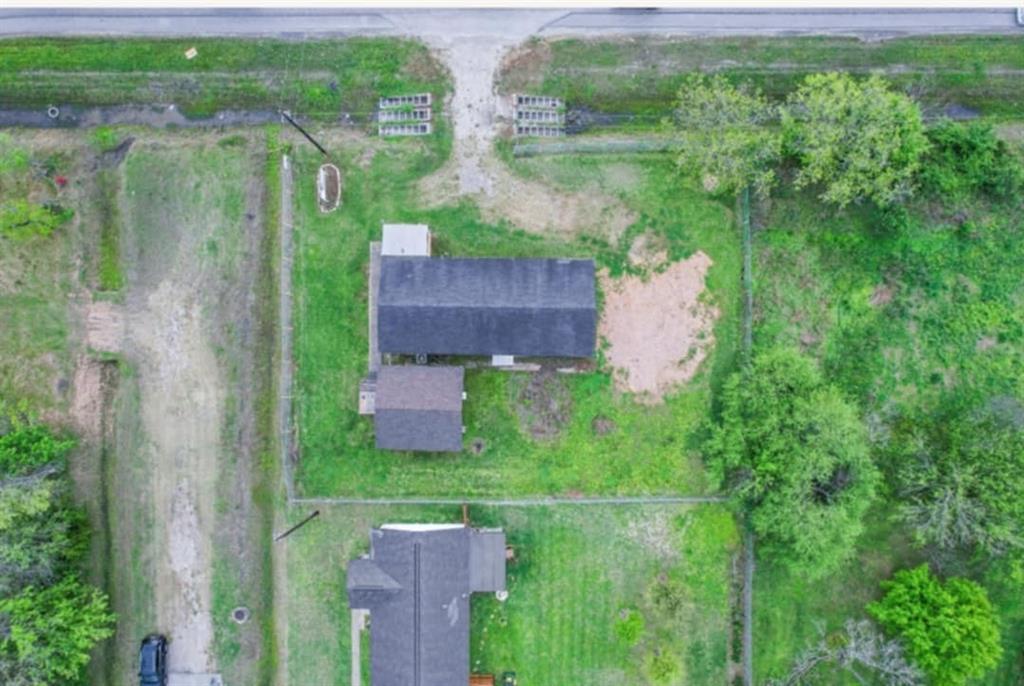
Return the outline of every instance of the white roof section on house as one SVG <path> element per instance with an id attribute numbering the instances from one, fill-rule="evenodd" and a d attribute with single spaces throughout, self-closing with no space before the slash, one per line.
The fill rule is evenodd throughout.
<path id="1" fill-rule="evenodd" d="M 380 529 L 385 530 L 395 530 L 415 532 L 425 532 L 454 529 L 460 529 L 466 526 L 462 524 L 435 524 L 413 523 L 393 523 L 381 525 Z"/>
<path id="2" fill-rule="evenodd" d="M 390 256 L 430 256 L 430 233 L 427 225 L 419 224 L 383 224 L 381 255 Z"/>

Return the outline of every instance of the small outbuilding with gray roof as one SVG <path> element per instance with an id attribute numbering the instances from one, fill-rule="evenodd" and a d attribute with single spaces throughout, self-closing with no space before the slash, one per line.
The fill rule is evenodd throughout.
<path id="1" fill-rule="evenodd" d="M 376 380 L 375 419 L 376 447 L 382 449 L 433 452 L 459 452 L 462 448 L 463 367 L 408 365 L 390 365 L 381 367 Z"/>

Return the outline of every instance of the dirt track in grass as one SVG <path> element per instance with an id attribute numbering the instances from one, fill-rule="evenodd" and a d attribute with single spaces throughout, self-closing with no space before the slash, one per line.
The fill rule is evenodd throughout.
<path id="1" fill-rule="evenodd" d="M 495 140 L 510 127 L 512 112 L 508 98 L 498 97 L 495 87 L 497 72 L 510 46 L 487 38 L 461 40 L 453 44 L 438 47 L 439 55 L 452 72 L 455 83 L 454 94 L 448 106 L 453 122 L 453 149 L 451 158 L 434 174 L 422 180 L 420 187 L 422 197 L 432 205 L 450 204 L 461 197 L 470 197 L 478 204 L 485 219 L 490 222 L 508 221 L 529 232 L 562 234 L 594 233 L 615 240 L 636 220 L 636 215 L 617 198 L 598 192 L 568 192 L 555 189 L 548 185 L 514 175 L 495 152 Z"/>

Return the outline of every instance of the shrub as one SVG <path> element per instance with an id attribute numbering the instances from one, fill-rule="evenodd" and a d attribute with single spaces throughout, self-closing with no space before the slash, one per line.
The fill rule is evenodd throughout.
<path id="1" fill-rule="evenodd" d="M 997 138 L 991 125 L 985 122 L 958 123 L 946 120 L 926 130 L 931 148 L 924 161 L 920 175 L 921 189 L 933 196 L 961 200 L 974 193 L 984 193 L 999 199 L 1007 198 L 1024 189 L 1024 168 L 1009 150 L 1004 142 Z"/>
<path id="2" fill-rule="evenodd" d="M 118 142 L 118 136 L 112 128 L 105 126 L 95 128 L 90 136 L 90 141 L 95 148 L 101 151 L 109 150 L 117 146 Z"/>
<path id="3" fill-rule="evenodd" d="M 633 646 L 637 644 L 643 635 L 645 628 L 645 620 L 643 615 L 638 611 L 634 609 L 623 610 L 624 615 L 615 623 L 615 632 L 619 639 L 629 646 Z"/>
<path id="4" fill-rule="evenodd" d="M 74 444 L 73 440 L 56 436 L 46 426 L 19 421 L 15 421 L 8 432 L 0 436 L 0 475 L 16 475 L 31 471 L 36 468 L 63 459 Z"/>

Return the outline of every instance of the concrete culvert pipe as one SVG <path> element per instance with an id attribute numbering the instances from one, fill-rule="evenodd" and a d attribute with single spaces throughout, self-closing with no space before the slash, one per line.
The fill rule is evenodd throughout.
<path id="1" fill-rule="evenodd" d="M 243 605 L 232 610 L 231 615 L 231 619 L 238 624 L 243 624 L 247 622 L 251 615 L 250 610 Z"/>

